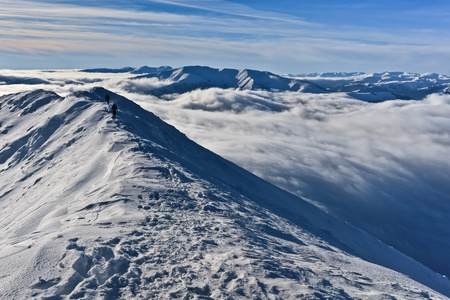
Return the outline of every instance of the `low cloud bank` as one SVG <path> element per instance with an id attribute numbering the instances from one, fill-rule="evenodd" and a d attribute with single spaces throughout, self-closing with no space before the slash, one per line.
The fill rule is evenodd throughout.
<path id="1" fill-rule="evenodd" d="M 247 90 L 237 90 L 231 89 L 227 90 L 216 88 L 212 88 L 207 90 L 197 90 L 180 95 L 175 94 L 164 97 L 165 99 L 174 101 L 175 105 L 181 108 L 195 110 L 200 110 L 212 112 L 224 112 L 228 111 L 234 113 L 239 113 L 256 110 L 278 112 L 284 111 L 289 109 L 289 106 L 283 101 L 274 101 L 269 92 L 259 92 Z"/>

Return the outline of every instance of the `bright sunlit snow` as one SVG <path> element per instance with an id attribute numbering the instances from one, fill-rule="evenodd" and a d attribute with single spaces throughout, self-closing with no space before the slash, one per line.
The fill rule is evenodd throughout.
<path id="1" fill-rule="evenodd" d="M 199 67 L 118 70 L 0 71 L 0 206 L 0 299 L 56 297 L 78 299 L 107 298 L 180 298 L 184 297 L 288 299 L 298 297 L 331 297 L 335 299 L 427 298 L 443 299 L 450 296 L 450 282 L 440 274 L 450 275 L 450 205 L 448 148 L 450 144 L 450 79 L 445 75 L 398 73 L 362 74 L 313 74 L 280 76 L 267 72 Z M 302 198 L 286 193 L 190 141 L 187 137 L 258 176 Z M 107 92 L 119 108 L 115 121 L 104 98 Z"/>

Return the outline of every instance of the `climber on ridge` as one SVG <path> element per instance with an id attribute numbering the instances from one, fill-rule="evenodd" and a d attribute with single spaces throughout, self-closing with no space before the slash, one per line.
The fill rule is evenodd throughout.
<path id="1" fill-rule="evenodd" d="M 117 110 L 118 108 L 116 104 L 114 103 L 111 108 L 112 110 L 114 120 L 116 117 Z"/>
<path id="2" fill-rule="evenodd" d="M 105 97 L 105 98 L 108 105 L 109 105 L 110 97 L 107 93 Z"/>

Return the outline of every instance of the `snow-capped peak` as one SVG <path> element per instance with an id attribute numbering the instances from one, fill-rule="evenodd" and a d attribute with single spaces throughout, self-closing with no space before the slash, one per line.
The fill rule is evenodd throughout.
<path id="1" fill-rule="evenodd" d="M 302 91 L 306 93 L 327 93 L 327 91 L 313 83 L 302 80 L 285 78 L 268 72 L 244 69 L 243 70 L 229 69 L 219 69 L 203 66 L 189 66 L 167 71 L 139 76 L 133 79 L 155 78 L 168 84 L 156 88 L 150 87 L 146 90 L 142 90 L 143 93 L 159 96 L 176 93 L 181 94 L 197 89 L 203 89 L 215 87 L 220 88 L 246 89 L 253 90 Z M 127 89 L 131 90 L 135 90 L 132 81 Z"/>
<path id="2" fill-rule="evenodd" d="M 255 296 L 262 298 L 332 297 L 336 299 L 361 298 L 381 298 L 387 295 L 400 298 L 439 297 L 450 296 L 449 281 L 369 235 L 331 216 L 305 201 L 274 186 L 194 143 L 174 128 L 129 100 L 102 88 L 73 93 L 63 98 L 53 93 L 41 90 L 0 97 L 0 122 L 1 126 L 0 169 L 2 174 L 0 224 L 0 299 L 50 298 L 91 299 L 170 298 L 247 298 Z M 113 119 L 110 107 L 114 102 L 118 107 L 117 117 Z M 108 106 L 105 97 L 107 93 L 111 99 Z"/>

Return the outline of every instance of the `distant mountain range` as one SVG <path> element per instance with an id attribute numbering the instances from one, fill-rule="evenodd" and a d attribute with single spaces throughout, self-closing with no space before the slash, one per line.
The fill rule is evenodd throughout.
<path id="1" fill-rule="evenodd" d="M 287 78 L 268 72 L 244 69 L 245 70 L 227 69 L 218 69 L 202 66 L 190 66 L 136 77 L 134 79 L 154 78 L 167 84 L 161 87 L 154 88 L 152 87 L 146 90 L 140 85 L 141 92 L 157 96 L 176 93 L 181 94 L 197 89 L 218 88 L 229 89 L 227 88 L 255 90 L 298 91 L 308 93 L 328 93 L 327 91 L 314 83 L 298 79 Z M 129 85 L 130 90 L 135 90 L 133 84 Z"/>
<path id="2" fill-rule="evenodd" d="M 26 77 L 10 76 L 0 75 L 0 85 L 15 84 L 26 84 L 30 85 L 45 84 L 50 84 L 50 82 L 46 80 L 40 79 L 41 78 Z"/>
<path id="3" fill-rule="evenodd" d="M 423 74 L 399 72 L 389 72 L 368 74 L 362 73 L 317 73 L 292 76 L 292 78 L 299 78 L 313 82 L 330 92 L 344 92 L 357 99 L 374 102 L 397 99 L 411 100 L 409 99 L 419 100 L 433 93 L 450 93 L 450 77 L 433 73 Z"/>
<path id="4" fill-rule="evenodd" d="M 121 73 L 142 74 L 157 73 L 159 72 L 172 70 L 171 66 L 167 66 L 153 67 L 144 66 L 139 68 L 127 67 L 122 68 L 118 69 L 102 68 L 84 69 L 79 72 L 96 73 Z"/>
<path id="5" fill-rule="evenodd" d="M 450 93 L 450 77 L 433 73 L 423 74 L 396 72 L 373 73 L 353 72 L 318 73 L 280 76 L 269 72 L 245 69 L 241 70 L 233 69 L 219 69 L 202 66 L 189 66 L 173 69 L 168 66 L 156 67 L 144 67 L 138 68 L 127 67 L 120 69 L 109 69 L 103 68 L 82 70 L 82 72 L 99 73 L 121 73 L 140 74 L 140 76 L 130 78 L 135 80 L 150 79 L 157 79 L 161 84 L 147 86 L 131 81 L 126 88 L 131 92 L 135 92 L 157 96 L 162 96 L 168 94 L 180 94 L 199 89 L 217 88 L 228 89 L 279 91 L 288 91 L 308 93 L 345 93 L 349 96 L 361 100 L 371 102 L 379 102 L 396 99 L 413 100 L 419 100 L 433 93 Z"/>

